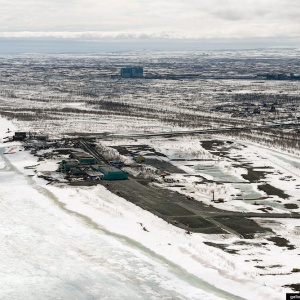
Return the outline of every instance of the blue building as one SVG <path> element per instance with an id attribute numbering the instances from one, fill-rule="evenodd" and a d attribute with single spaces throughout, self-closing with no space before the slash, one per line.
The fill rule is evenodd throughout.
<path id="1" fill-rule="evenodd" d="M 143 78 L 143 68 L 141 67 L 128 67 L 124 68 L 121 68 L 121 71 L 120 76 L 124 78 Z"/>
<path id="2" fill-rule="evenodd" d="M 99 166 L 98 169 L 103 175 L 102 179 L 105 180 L 121 180 L 128 179 L 128 174 L 120 170 L 115 167 L 111 166 Z"/>

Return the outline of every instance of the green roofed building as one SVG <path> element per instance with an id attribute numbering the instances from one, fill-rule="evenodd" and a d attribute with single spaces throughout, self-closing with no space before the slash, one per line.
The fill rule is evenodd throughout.
<path id="1" fill-rule="evenodd" d="M 82 165 L 86 165 L 95 164 L 96 162 L 96 158 L 95 158 L 89 154 L 82 152 L 73 152 L 72 155 L 72 157 L 78 160 L 81 166 Z"/>
<path id="2" fill-rule="evenodd" d="M 103 175 L 102 179 L 105 180 L 121 180 L 128 179 L 128 174 L 115 167 L 111 166 L 99 166 L 98 169 Z"/>
<path id="3" fill-rule="evenodd" d="M 74 167 L 70 169 L 70 172 L 75 175 L 78 175 L 83 174 L 82 170 L 76 167 Z"/>
<path id="4" fill-rule="evenodd" d="M 78 160 L 72 159 L 68 160 L 63 160 L 60 164 L 62 170 L 65 171 L 70 171 L 72 167 L 77 167 L 79 164 Z"/>

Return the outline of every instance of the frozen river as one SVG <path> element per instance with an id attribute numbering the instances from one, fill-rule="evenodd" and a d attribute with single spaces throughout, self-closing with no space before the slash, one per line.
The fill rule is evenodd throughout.
<path id="1" fill-rule="evenodd" d="M 32 178 L 19 173 L 3 154 L 3 149 L 0 149 L 1 154 L 0 169 L 0 248 L 1 252 L 0 261 L 0 299 L 122 299 L 241 299 L 217 289 L 196 277 L 189 274 L 179 267 L 138 244 L 125 237 L 115 235 L 100 228 L 87 218 L 77 213 L 73 213 L 64 207 L 55 196 L 43 188 L 38 186 Z"/>

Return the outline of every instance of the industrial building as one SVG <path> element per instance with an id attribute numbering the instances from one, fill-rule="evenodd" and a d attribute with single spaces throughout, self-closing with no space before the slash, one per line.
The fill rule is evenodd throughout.
<path id="1" fill-rule="evenodd" d="M 13 137 L 13 141 L 24 141 L 26 139 L 27 135 L 27 133 L 25 132 L 15 132 L 14 136 Z"/>
<path id="2" fill-rule="evenodd" d="M 120 76 L 124 78 L 143 78 L 143 68 L 141 67 L 127 67 L 125 68 L 121 68 Z"/>
<path id="3" fill-rule="evenodd" d="M 124 172 L 116 167 L 111 165 L 97 164 L 96 158 L 91 155 L 84 152 L 72 151 L 70 155 L 71 159 L 66 159 L 61 161 L 60 166 L 60 170 L 68 174 L 69 177 L 71 175 L 76 176 L 80 176 L 84 179 L 97 180 L 121 180 L 128 179 L 128 174 Z M 115 166 L 121 167 L 124 163 L 117 161 L 111 161 L 111 163 L 117 165 Z"/>
<path id="4" fill-rule="evenodd" d="M 95 164 L 96 162 L 96 158 L 86 153 L 82 152 L 72 152 L 71 155 L 71 157 L 77 160 L 78 160 L 79 164 L 82 165 L 88 165 Z"/>
<path id="5" fill-rule="evenodd" d="M 80 168 L 76 167 L 72 167 L 70 170 L 70 172 L 74 175 L 83 175 L 84 173 L 84 171 Z"/>
<path id="6" fill-rule="evenodd" d="M 88 178 L 92 180 L 99 180 L 103 178 L 103 173 L 95 171 L 86 171 L 85 173 L 87 177 Z"/>
<path id="7" fill-rule="evenodd" d="M 105 180 L 121 180 L 128 179 L 128 174 L 115 167 L 111 166 L 99 166 L 98 169 L 103 175 L 102 179 Z"/>
<path id="8" fill-rule="evenodd" d="M 63 160 L 60 165 L 61 169 L 64 171 L 70 171 L 71 169 L 72 168 L 77 167 L 79 164 L 78 160 L 74 159 L 70 160 Z"/>

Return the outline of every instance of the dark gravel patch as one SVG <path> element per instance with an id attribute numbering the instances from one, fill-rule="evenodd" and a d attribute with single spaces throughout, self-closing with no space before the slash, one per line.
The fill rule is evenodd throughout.
<path id="1" fill-rule="evenodd" d="M 170 162 L 153 158 L 148 158 L 146 156 L 146 158 L 145 164 L 152 166 L 162 171 L 168 172 L 171 173 L 179 173 L 183 174 L 186 173 L 186 172 L 170 163 Z"/>
<path id="2" fill-rule="evenodd" d="M 254 170 L 257 168 L 247 167 L 246 168 L 248 172 L 247 174 L 242 174 L 242 177 L 246 180 L 247 180 L 252 183 L 259 182 L 264 179 L 265 179 L 266 175 L 271 172 L 261 171 Z"/>
<path id="3" fill-rule="evenodd" d="M 224 146 L 226 142 L 218 140 L 204 140 L 206 141 L 201 141 L 201 143 L 202 147 L 209 151 L 217 150 L 221 150 L 215 148 L 219 147 L 217 148 L 222 147 Z M 228 144 L 232 144 L 232 142 L 228 142 Z M 226 151 L 229 149 L 224 149 L 224 151 Z"/>
<path id="4" fill-rule="evenodd" d="M 299 207 L 297 204 L 289 203 L 285 204 L 284 203 L 284 207 L 288 209 L 298 209 Z"/>
<path id="5" fill-rule="evenodd" d="M 286 199 L 290 197 L 290 195 L 284 193 L 284 191 L 280 189 L 276 188 L 273 186 L 269 184 L 261 184 L 263 185 L 258 185 L 258 189 L 263 191 L 269 195 L 275 195 L 283 199 Z"/>
<path id="6" fill-rule="evenodd" d="M 118 146 L 110 146 L 110 147 L 115 149 L 122 155 L 141 155 L 145 156 L 149 155 L 153 156 L 168 157 L 162 153 L 158 152 L 153 148 L 147 145 L 120 145 Z"/>
<path id="7" fill-rule="evenodd" d="M 265 228 L 260 227 L 256 222 L 250 219 L 242 217 L 236 216 L 231 216 L 229 217 L 215 217 L 214 219 L 218 221 L 220 223 L 242 235 L 245 238 L 254 238 L 254 234 L 257 233 L 262 233 L 271 231 L 271 229 Z"/>
<path id="8" fill-rule="evenodd" d="M 287 247 L 288 250 L 294 250 L 295 248 L 295 246 L 290 244 L 290 242 L 286 239 L 281 237 L 275 236 L 273 237 L 271 237 L 266 240 L 268 240 L 273 242 L 276 246 L 281 247 Z"/>
<path id="9" fill-rule="evenodd" d="M 233 254 L 238 254 L 238 250 L 233 249 L 229 249 L 226 247 L 230 246 L 225 244 L 221 244 L 210 242 L 203 242 L 207 245 L 220 249 L 228 253 Z"/>

